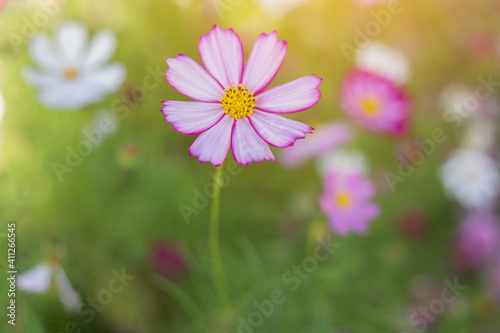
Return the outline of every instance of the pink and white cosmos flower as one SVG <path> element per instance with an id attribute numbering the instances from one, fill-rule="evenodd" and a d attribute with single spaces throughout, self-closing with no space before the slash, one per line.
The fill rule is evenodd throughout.
<path id="1" fill-rule="evenodd" d="M 371 131 L 397 135 L 403 133 L 407 130 L 410 112 L 409 111 L 409 101 L 400 87 L 390 80 L 373 73 L 362 70 L 356 70 L 348 75 L 343 81 L 341 93 L 342 107 L 346 114 L 355 120 L 358 124 Z"/>
<path id="2" fill-rule="evenodd" d="M 370 222 L 379 216 L 379 206 L 372 202 L 372 198 L 375 193 L 375 187 L 372 182 L 363 175 L 359 173 L 353 172 L 347 173 L 334 171 L 330 171 L 326 176 L 324 182 L 324 191 L 319 200 L 320 206 L 322 210 L 327 216 L 329 220 L 331 229 L 342 236 L 352 233 L 364 234 L 368 231 Z"/>
<path id="3" fill-rule="evenodd" d="M 210 162 L 215 166 L 220 166 L 224 161 L 230 148 L 236 161 L 240 164 L 247 165 L 254 161 L 261 162 L 265 159 L 276 162 L 268 145 L 283 148 L 293 145 L 297 139 L 305 138 L 305 133 L 312 133 L 313 128 L 307 125 L 278 115 L 302 111 L 312 107 L 320 100 L 321 94 L 318 88 L 323 79 L 312 75 L 303 77 L 291 82 L 264 91 L 275 76 L 281 66 L 287 50 L 287 42 L 278 39 L 277 33 L 263 34 L 257 39 L 245 66 L 243 48 L 239 37 L 232 29 L 224 30 L 215 25 L 210 33 L 201 37 L 199 43 L 199 50 L 205 69 L 190 57 L 181 54 L 174 58 L 166 58 L 169 68 L 166 72 L 166 79 L 176 90 L 195 101 L 165 101 L 162 111 L 166 116 L 165 120 L 171 123 L 178 132 L 191 135 L 200 134 L 189 148 L 190 155 L 198 157 L 200 162 Z"/>

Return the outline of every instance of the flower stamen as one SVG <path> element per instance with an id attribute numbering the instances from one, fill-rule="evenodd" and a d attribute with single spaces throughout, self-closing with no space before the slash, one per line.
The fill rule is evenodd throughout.
<path id="1" fill-rule="evenodd" d="M 341 192 L 335 194 L 333 199 L 336 205 L 341 208 L 344 209 L 346 209 L 350 207 L 352 202 L 351 198 L 349 194 L 345 192 Z"/>
<path id="2" fill-rule="evenodd" d="M 79 71 L 77 69 L 73 68 L 68 68 L 70 69 L 65 70 L 63 74 L 64 78 L 67 80 L 71 80 L 75 78 L 79 75 Z"/>
<path id="3" fill-rule="evenodd" d="M 254 92 L 248 93 L 248 87 L 243 87 L 243 85 L 239 84 L 238 88 L 234 85 L 226 89 L 224 98 L 220 99 L 220 101 L 226 114 L 230 115 L 236 119 L 249 116 L 253 113 L 253 109 L 256 105 L 254 103 L 257 99 L 257 97 L 254 97 Z"/>
<path id="4" fill-rule="evenodd" d="M 361 109 L 364 114 L 368 116 L 375 116 L 379 114 L 380 110 L 380 104 L 376 99 L 372 98 L 365 98 L 361 103 Z"/>

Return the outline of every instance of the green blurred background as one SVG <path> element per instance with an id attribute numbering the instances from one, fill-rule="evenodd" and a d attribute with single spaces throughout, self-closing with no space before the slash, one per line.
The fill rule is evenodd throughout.
<path id="1" fill-rule="evenodd" d="M 495 75 L 499 69 L 498 54 L 474 51 L 476 36 L 500 38 L 499 1 L 401 1 L 402 10 L 375 38 L 403 51 L 411 64 L 413 73 L 406 88 L 412 99 L 412 134 L 400 141 L 358 130 L 356 140 L 349 145 L 367 154 L 378 189 L 376 200 L 383 210 L 367 235 L 342 238 L 332 235 L 336 251 L 292 291 L 282 275 L 313 254 L 317 237 L 329 237 L 326 220 L 315 203 L 323 185 L 313 163 L 291 171 L 278 163 L 256 163 L 241 167 L 222 191 L 220 241 L 233 306 L 225 310 L 216 299 L 207 247 L 209 208 L 201 209 L 186 224 L 178 205 L 192 205 L 195 192 L 211 181 L 212 166 L 188 155 L 188 149 L 194 138 L 175 132 L 160 111 L 162 100 L 187 100 L 160 77 L 161 83 L 141 99 L 130 92 L 141 84 L 149 69 L 164 73 L 167 68 L 164 58 L 183 53 L 199 61 L 198 39 L 215 25 L 235 29 L 243 41 L 246 57 L 259 34 L 276 30 L 280 38 L 288 41 L 288 52 L 283 65 L 272 86 L 312 73 L 325 79 L 320 87 L 323 97 L 316 106 L 295 118 L 315 126 L 328 121 L 346 119 L 339 107 L 339 89 L 343 75 L 352 68 L 339 46 L 343 43 L 352 44 L 357 30 L 375 19 L 371 11 L 385 10 L 386 4 L 363 8 L 347 1 L 311 0 L 288 10 L 286 2 L 271 13 L 254 1 L 68 0 L 46 24 L 35 29 L 50 33 L 62 22 L 72 19 L 86 24 L 92 33 L 105 28 L 117 33 L 118 47 L 113 60 L 126 64 L 127 78 L 120 91 L 78 112 L 57 112 L 38 105 L 36 91 L 21 78 L 21 70 L 32 63 L 27 51 L 29 37 L 19 44 L 12 42 L 12 31 L 18 35 L 44 1 L 18 1 L 9 2 L 0 13 L 0 90 L 6 101 L 6 116 L 1 126 L 0 219 L 3 225 L 17 221 L 17 266 L 20 273 L 42 262 L 55 260 L 63 266 L 74 288 L 86 300 L 106 288 L 114 270 L 124 270 L 136 277 L 88 324 L 81 315 L 65 313 L 54 288 L 44 295 L 17 293 L 17 326 L 9 327 L 3 314 L 0 331 L 64 333 L 68 322 L 74 321 L 82 332 L 252 332 L 239 327 L 238 317 L 246 318 L 257 309 L 254 303 L 267 300 L 274 289 L 284 290 L 285 301 L 253 332 L 417 332 L 409 325 L 406 310 L 414 301 L 416 277 L 423 276 L 443 289 L 443 281 L 458 278 L 468 289 L 426 330 L 430 332 L 500 332 L 500 308 L 477 276 L 461 276 L 451 268 L 449 257 L 450 240 L 460 212 L 445 196 L 436 173 L 447 151 L 455 147 L 462 134 L 443 122 L 438 100 L 443 87 L 455 82 L 474 86 L 478 76 Z M 68 147 L 77 147 L 83 130 L 101 110 L 110 110 L 117 97 L 130 111 L 119 123 L 120 127 L 59 181 L 51 163 L 64 163 Z M 391 193 L 382 174 L 397 171 L 396 151 L 416 137 L 427 138 L 437 126 L 444 129 L 450 138 Z M 176 244 L 188 267 L 176 278 L 161 276 L 151 262 L 156 243 Z M 424 221 L 426 232 L 416 237 L 404 228 L 407 215 L 416 215 Z M 8 284 L 3 278 L 0 283 L 3 302 Z M 6 239 L 3 233 L 1 240 L 3 250 Z"/>

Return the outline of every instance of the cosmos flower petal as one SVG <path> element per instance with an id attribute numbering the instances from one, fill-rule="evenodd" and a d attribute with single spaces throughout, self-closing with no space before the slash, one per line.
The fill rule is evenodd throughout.
<path id="1" fill-rule="evenodd" d="M 40 33 L 35 36 L 31 41 L 29 46 L 29 50 L 31 58 L 40 66 L 47 71 L 59 71 L 61 66 L 60 63 L 61 61 L 57 53 L 55 52 L 54 47 L 49 38 L 45 33 Z"/>
<path id="2" fill-rule="evenodd" d="M 238 119 L 235 123 L 232 135 L 232 149 L 234 158 L 239 164 L 246 165 L 250 164 L 252 162 L 262 162 L 264 159 L 275 162 L 275 159 L 268 145 L 255 131 L 247 117 L 243 117 Z"/>
<path id="3" fill-rule="evenodd" d="M 266 88 L 276 75 L 283 61 L 287 51 L 287 41 L 279 40 L 276 32 L 275 31 L 269 34 L 261 34 L 254 46 L 248 59 L 243 73 L 242 84 L 247 87 L 249 87 L 249 91 L 255 92 L 256 95 Z"/>
<path id="4" fill-rule="evenodd" d="M 318 88 L 322 81 L 322 79 L 312 75 L 310 75 L 284 84 L 270 89 L 262 93 L 257 96 L 256 107 L 261 110 L 272 113 L 290 113 L 302 111 L 312 107 L 321 99 L 321 93 Z"/>
<path id="5" fill-rule="evenodd" d="M 380 214 L 380 209 L 378 205 L 374 204 L 370 204 L 362 208 L 359 212 L 366 218 L 371 220 L 377 218 Z"/>
<path id="6" fill-rule="evenodd" d="M 243 48 L 240 39 L 233 29 L 223 30 L 215 24 L 210 33 L 201 37 L 199 43 L 199 50 L 202 61 L 209 73 L 225 88 L 235 85 L 237 86 L 240 83 L 243 70 Z"/>
<path id="7" fill-rule="evenodd" d="M 334 214 L 336 215 L 329 216 L 329 224 L 332 230 L 334 230 L 338 235 L 342 236 L 346 236 L 351 231 L 351 227 L 349 224 L 343 223 L 344 218 L 340 217 L 339 214 Z"/>
<path id="8" fill-rule="evenodd" d="M 42 263 L 27 271 L 23 273 L 18 276 L 17 285 L 19 289 L 27 292 L 40 293 L 44 293 L 48 291 L 50 287 L 51 282 L 52 268 L 48 264 Z"/>
<path id="9" fill-rule="evenodd" d="M 200 162 L 211 162 L 216 167 L 222 165 L 228 153 L 231 143 L 231 135 L 235 118 L 225 115 L 218 123 L 198 136 L 189 149 L 190 155 L 198 157 Z"/>
<path id="10" fill-rule="evenodd" d="M 83 78 L 88 85 L 98 87 L 103 93 L 116 91 L 120 87 L 124 81 L 126 76 L 126 69 L 122 64 L 118 63 L 112 63 L 100 69 L 86 75 Z"/>
<path id="11" fill-rule="evenodd" d="M 76 111 L 82 107 L 89 104 L 101 101 L 102 99 L 102 94 L 95 90 L 94 87 L 90 87 L 80 80 L 69 83 L 62 81 L 59 83 L 46 87 L 40 91 L 39 98 L 40 102 L 48 107 Z"/>
<path id="12" fill-rule="evenodd" d="M 80 65 L 83 59 L 83 56 L 87 40 L 88 34 L 86 27 L 79 23 L 75 22 L 67 22 L 60 26 L 55 33 L 55 37 L 66 65 L 71 66 Z"/>
<path id="13" fill-rule="evenodd" d="M 65 309 L 68 313 L 72 313 L 76 312 L 81 309 L 82 305 L 82 298 L 78 293 L 73 287 L 62 267 L 59 266 L 54 273 L 54 278 L 57 286 L 59 290 L 59 296 L 62 303 Z"/>
<path id="14" fill-rule="evenodd" d="M 52 73 L 48 73 L 40 72 L 34 69 L 30 68 L 25 68 L 22 73 L 25 80 L 34 86 L 39 87 L 43 87 L 53 85 L 62 81 L 62 80 L 59 76 Z"/>
<path id="15" fill-rule="evenodd" d="M 116 49 L 116 36 L 111 32 L 106 30 L 99 32 L 95 35 L 90 43 L 89 48 L 84 60 L 83 67 L 85 70 L 92 69 L 99 67 L 106 62 L 110 60 Z"/>
<path id="16" fill-rule="evenodd" d="M 175 89 L 186 96 L 199 101 L 210 102 L 218 102 L 224 95 L 224 91 L 221 85 L 200 65 L 189 57 L 181 54 L 174 58 L 167 58 L 166 60 L 169 68 L 166 72 L 166 79 Z"/>
<path id="17" fill-rule="evenodd" d="M 360 179 L 356 178 L 350 178 L 354 180 L 347 184 L 347 186 L 357 187 L 357 195 L 359 199 L 363 200 L 371 198 L 376 192 L 376 189 L 374 184 L 370 182 L 360 181 Z"/>
<path id="18" fill-rule="evenodd" d="M 274 114 L 263 112 L 255 109 L 249 118 L 251 124 L 260 137 L 266 141 L 270 145 L 281 148 L 288 147 L 294 144 L 296 140 L 305 138 L 305 133 L 312 133 L 313 128 L 308 125 L 299 122 Z"/>
<path id="19" fill-rule="evenodd" d="M 367 206 L 361 207 L 356 211 L 352 213 L 350 218 L 349 218 L 352 222 L 348 227 L 352 232 L 360 234 L 364 234 L 368 232 L 369 228 L 370 221 L 378 217 L 379 213 L 379 209 L 377 205 L 373 204 L 368 204 Z"/>
<path id="20" fill-rule="evenodd" d="M 185 134 L 200 134 L 213 126 L 220 121 L 225 114 L 220 103 L 211 103 L 191 101 L 166 101 L 162 103 L 166 106 L 161 111 L 166 115 L 165 120 L 171 123 L 176 131 Z"/>

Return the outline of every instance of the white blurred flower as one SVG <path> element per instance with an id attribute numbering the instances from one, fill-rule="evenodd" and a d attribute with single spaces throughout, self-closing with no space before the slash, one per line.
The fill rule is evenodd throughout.
<path id="1" fill-rule="evenodd" d="M 485 98 L 475 94 L 477 93 L 470 88 L 460 84 L 451 84 L 442 91 L 440 95 L 440 104 L 444 111 L 454 113 L 462 118 L 476 120 L 497 121 L 500 116 L 500 104 L 497 98 L 492 94 Z"/>
<path id="2" fill-rule="evenodd" d="M 82 300 L 80 295 L 75 291 L 70 282 L 67 276 L 61 266 L 60 266 L 54 270 L 54 279 L 59 290 L 59 297 L 65 308 L 69 312 L 77 312 L 81 308 Z"/>
<path id="3" fill-rule="evenodd" d="M 481 210 L 491 208 L 497 199 L 500 192 L 500 176 L 497 162 L 489 156 L 479 151 L 467 148 L 463 148 L 456 151 L 452 157 L 440 168 L 440 175 L 447 193 L 455 198 L 461 204 L 466 207 Z"/>
<path id="4" fill-rule="evenodd" d="M 39 88 L 39 101 L 46 106 L 57 109 L 69 109 L 76 110 L 90 104 L 101 101 L 105 95 L 116 91 L 124 81 L 126 73 L 125 67 L 119 63 L 107 63 L 115 52 L 116 40 L 114 34 L 109 31 L 100 31 L 89 42 L 87 28 L 78 22 L 66 22 L 57 28 L 53 41 L 44 33 L 37 34 L 31 41 L 29 48 L 30 54 L 39 69 L 26 68 L 23 73 L 26 80 L 31 84 Z"/>
<path id="5" fill-rule="evenodd" d="M 103 110 L 96 114 L 89 125 L 81 132 L 82 140 L 89 140 L 96 146 L 103 142 L 106 137 L 114 133 L 118 130 L 119 126 L 119 120 L 117 116 L 112 112 L 105 110 Z"/>
<path id="6" fill-rule="evenodd" d="M 356 173 L 364 175 L 368 174 L 369 167 L 368 162 L 365 155 L 360 151 L 351 151 L 344 149 L 340 149 L 334 151 L 327 155 L 319 159 L 317 167 L 319 174 L 323 176 L 327 174 L 328 171 L 334 170 L 339 173 Z"/>
<path id="7" fill-rule="evenodd" d="M 81 297 L 73 288 L 67 276 L 61 266 L 58 265 L 54 266 L 46 263 L 42 263 L 27 271 L 19 275 L 17 281 L 17 287 L 22 291 L 41 294 L 48 292 L 52 283 L 52 279 L 53 277 L 59 292 L 59 297 L 66 311 L 71 312 L 77 312 L 81 307 L 82 302 Z"/>
<path id="8" fill-rule="evenodd" d="M 406 58 L 403 53 L 383 43 L 375 41 L 371 41 L 368 45 L 361 49 L 356 53 L 355 62 L 358 68 L 366 70 L 391 80 L 399 84 L 403 84 L 408 80 L 410 73 L 410 66 Z"/>
<path id="9" fill-rule="evenodd" d="M 93 127 L 108 135 L 114 133 L 118 130 L 119 126 L 119 119 L 114 113 L 109 111 L 103 110 L 98 113 L 95 117 L 93 123 Z"/>
<path id="10" fill-rule="evenodd" d="M 465 147 L 478 150 L 485 152 L 489 152 L 493 150 L 496 144 L 497 126 L 494 122 L 483 120 L 478 120 L 472 122 L 467 128 L 465 132 L 462 144 Z"/>
<path id="11" fill-rule="evenodd" d="M 17 281 L 17 287 L 21 290 L 28 292 L 37 293 L 44 293 L 48 291 L 50 287 L 51 283 L 52 267 L 45 263 L 42 263 L 27 271 L 19 275 Z"/>
<path id="12" fill-rule="evenodd" d="M 469 96 L 474 96 L 474 92 L 469 88 L 465 86 L 458 84 L 451 84 L 442 91 L 440 95 L 440 101 L 441 107 L 445 110 L 452 110 L 459 113 L 461 107 Z"/>
<path id="13" fill-rule="evenodd" d="M 309 0 L 254 0 L 258 3 L 262 10 L 275 17 L 280 17 L 297 8 L 304 4 Z"/>

